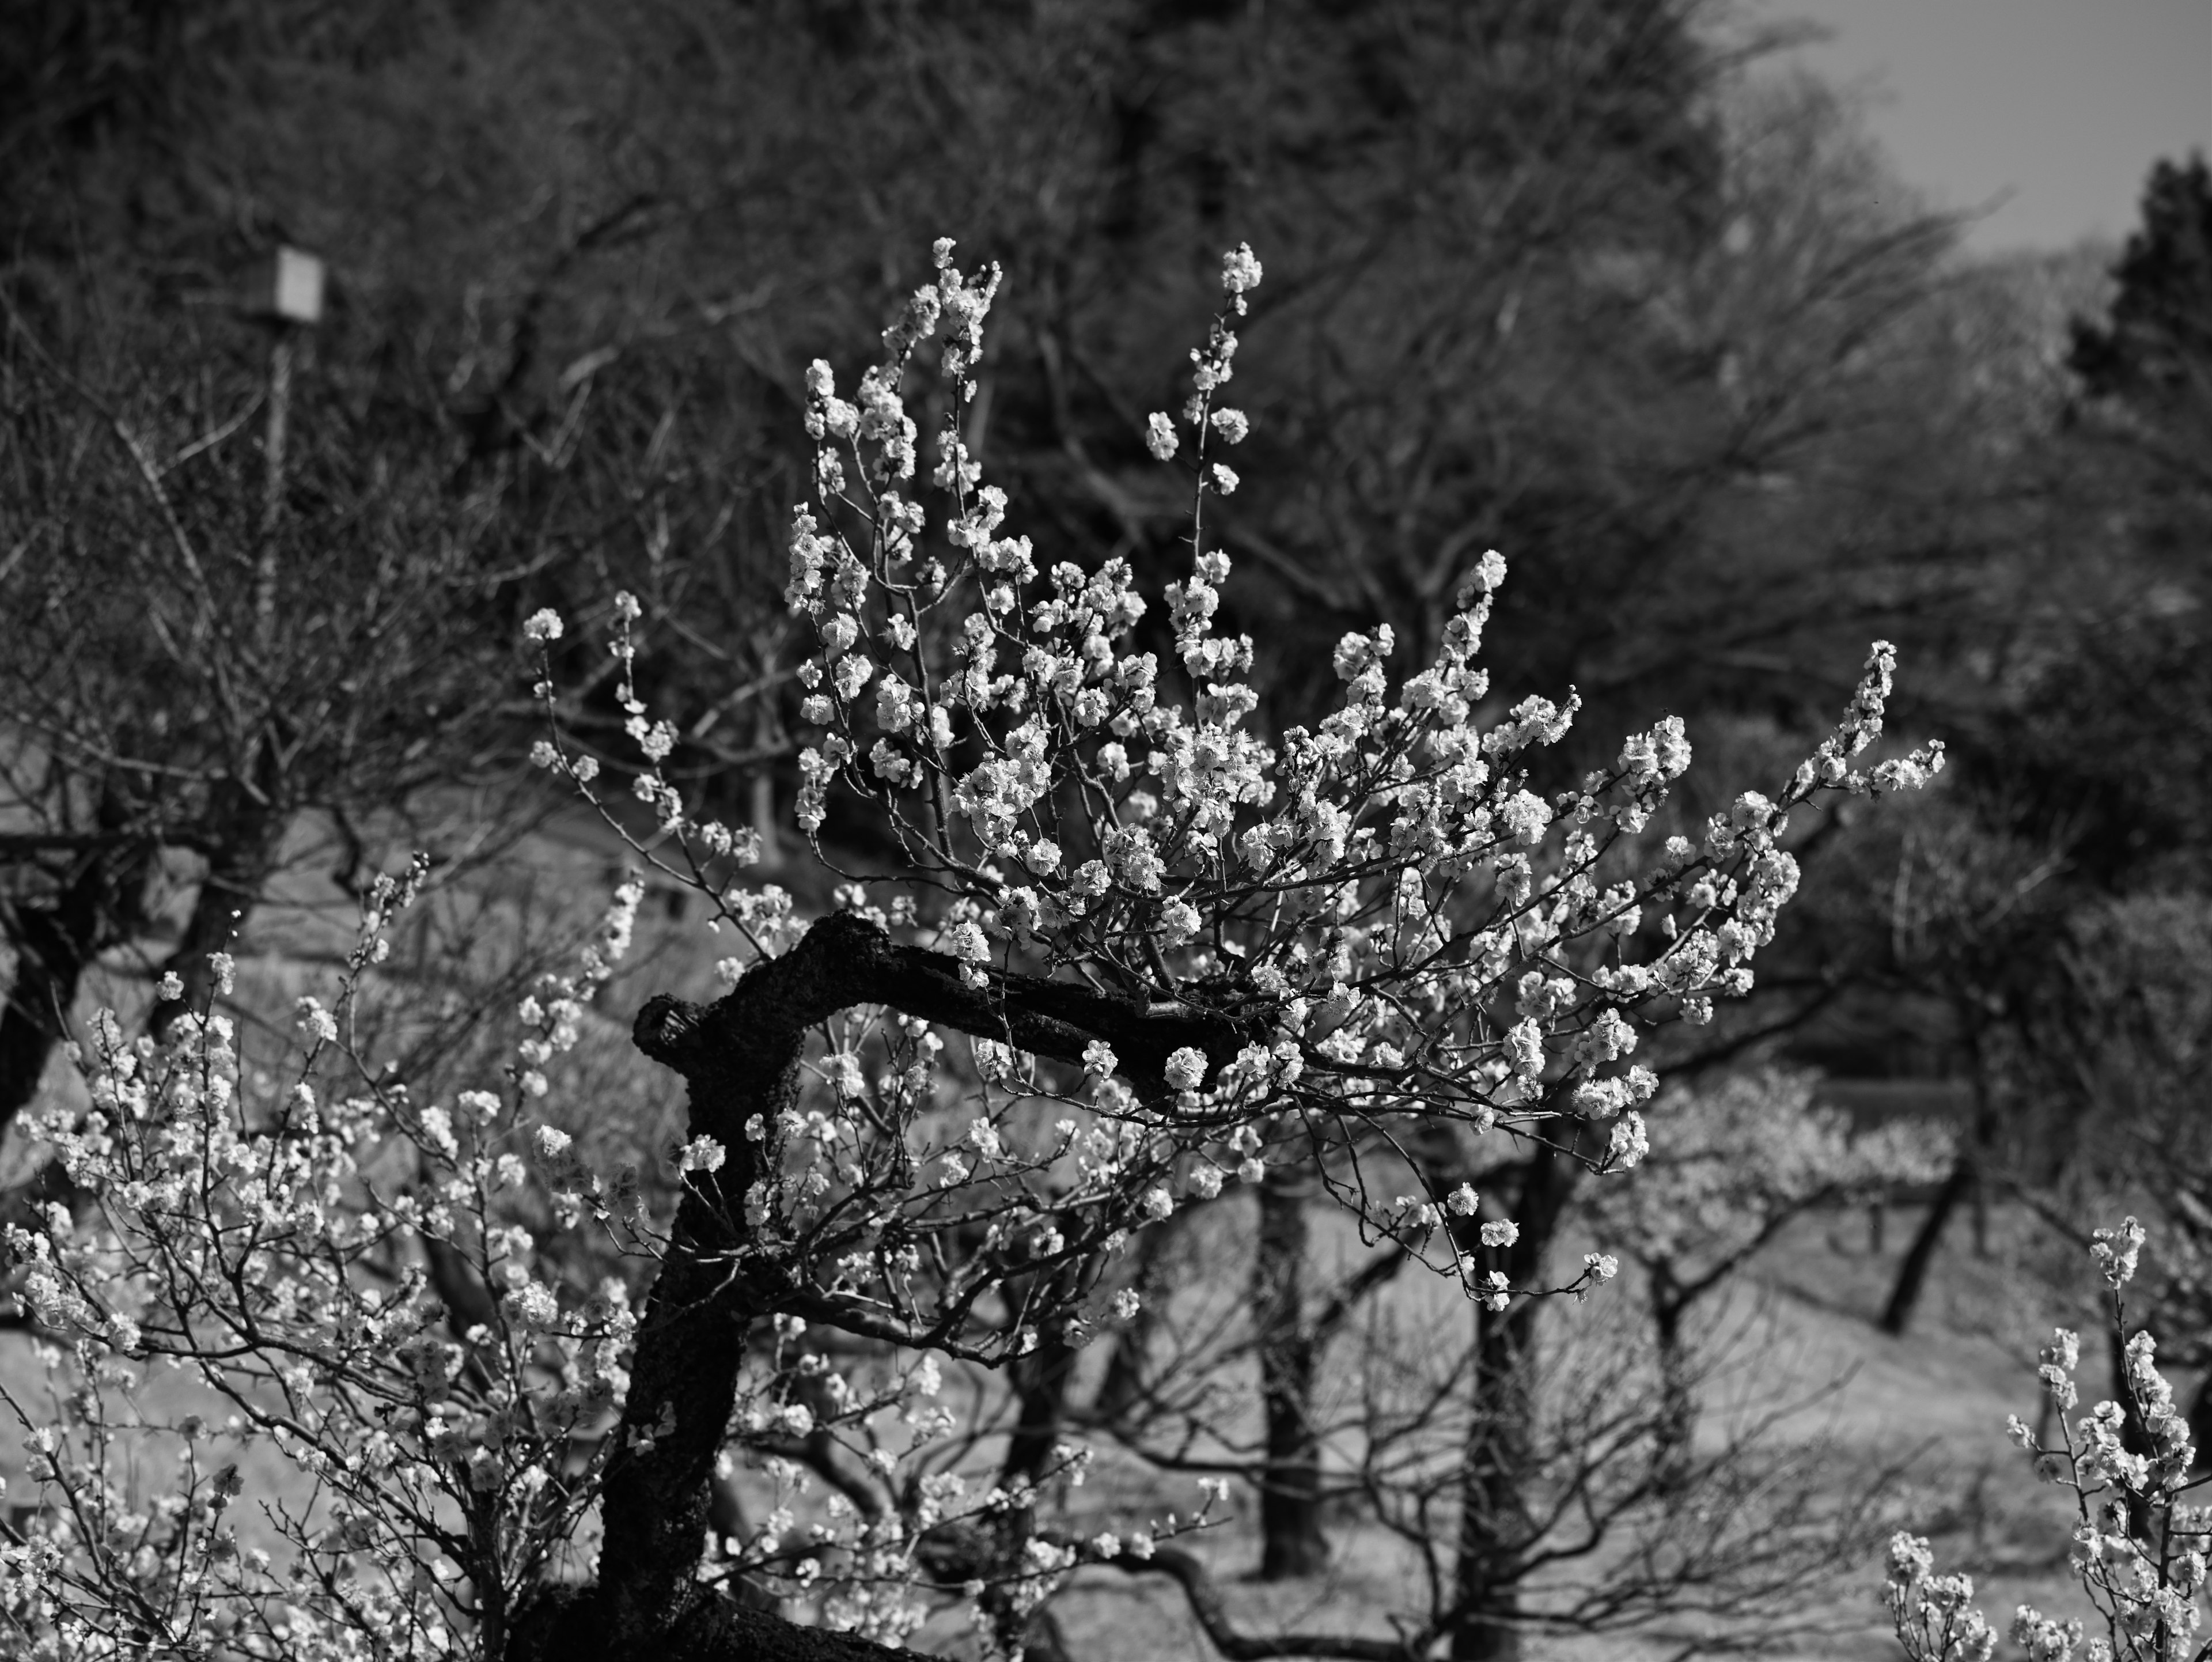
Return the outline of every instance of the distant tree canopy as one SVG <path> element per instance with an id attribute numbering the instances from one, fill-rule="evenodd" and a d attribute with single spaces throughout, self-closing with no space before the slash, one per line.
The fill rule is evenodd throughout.
<path id="1" fill-rule="evenodd" d="M 1140 417 L 1176 367 L 1158 351 L 1170 283 L 1231 234 L 1265 247 L 1285 284 L 1254 322 L 1270 367 L 1243 398 L 1282 416 L 1247 462 L 1266 509 L 1230 505 L 1224 529 L 1255 575 L 1226 599 L 1293 665 L 1379 607 L 1416 654 L 1432 646 L 1457 561 L 1491 542 L 1523 551 L 1500 690 L 1575 680 L 1594 701 L 1675 694 L 1826 703 L 1778 646 L 1832 614 L 1838 565 L 1881 611 L 1909 606 L 1929 574 L 1893 563 L 1922 527 L 1839 526 L 1836 501 L 1924 496 L 1934 400 L 1887 344 L 1933 283 L 1945 228 L 1888 208 L 1844 116 L 1809 88 L 1747 99 L 1733 78 L 1759 43 L 1703 0 L 1500 4 L 958 6 L 363 6 L 337 18 L 230 0 L 212 9 L 33 7 L 16 25 L 27 47 L 8 147 L 25 162 L 1 208 L 25 315 L 117 326 L 204 301 L 279 239 L 327 253 L 338 289 L 319 357 L 388 418 L 380 441 L 444 456 L 457 493 L 497 503 L 489 557 L 535 565 L 556 598 L 581 600 L 617 576 L 750 644 L 781 560 L 769 527 L 795 495 L 787 423 L 799 367 L 879 320 L 896 253 L 946 231 L 1010 271 L 1009 350 L 974 415 L 978 442 L 1071 552 L 1167 558 L 1175 508 L 1141 472 Z M 647 673 L 689 686 L 698 765 L 750 768 L 781 745 L 781 722 L 728 709 L 715 654 L 670 642 Z M 1831 643 L 1817 681 L 1852 673 L 1857 618 Z M 1676 625 L 1624 638 L 1626 614 Z"/>
<path id="2" fill-rule="evenodd" d="M 2113 275 L 2118 287 L 2106 323 L 2076 320 L 2069 362 L 2092 398 L 2122 398 L 2156 411 L 2179 402 L 2203 405 L 2212 399 L 2212 174 L 2199 154 L 2183 165 L 2162 160 L 2154 166 L 2144 191 L 2142 228 L 2131 234 Z"/>
<path id="3" fill-rule="evenodd" d="M 2042 569 L 2063 606 L 2018 609 L 2024 622 L 2006 715 L 1996 726 L 1995 767 L 2011 774 L 2026 834 L 2064 843 L 2079 874 L 2108 891 L 2205 880 L 2208 770 L 2212 764 L 2212 641 L 2206 637 L 2212 597 L 2212 181 L 2200 156 L 2184 165 L 2158 162 L 2144 189 L 2142 224 L 2112 270 L 2112 295 L 2103 319 L 2075 318 L 2067 361 L 2080 391 L 2060 430 L 2032 453 L 2044 474 L 2040 527 L 2054 554 Z"/>

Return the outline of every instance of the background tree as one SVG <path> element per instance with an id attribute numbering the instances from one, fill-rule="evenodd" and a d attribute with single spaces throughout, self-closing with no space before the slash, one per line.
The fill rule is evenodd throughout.
<path id="1" fill-rule="evenodd" d="M 2201 267 L 2202 171 L 2159 165 L 2146 194 L 2145 226 L 2114 271 L 2108 326 L 2075 319 L 2063 375 L 2028 368 L 1998 476 L 2020 481 L 2004 498 L 2020 549 L 2002 568 L 2019 587 L 1958 613 L 1959 673 L 1936 693 L 1940 721 L 1967 757 L 1948 799 L 1861 844 L 1853 857 L 1874 862 L 1865 883 L 1890 892 L 1897 969 L 1941 1006 L 1934 1026 L 1974 1090 L 1973 1130 L 1902 1264 L 1885 1323 L 1902 1329 L 1954 1207 L 1982 1181 L 2028 1186 L 2071 1210 L 2074 1184 L 2106 1156 L 2089 1130 L 2111 1093 L 2083 1071 L 2082 1026 L 2111 1034 L 2129 1020 L 2081 977 L 2080 947 L 2053 952 L 2051 941 L 2112 942 L 2114 918 L 2186 910 L 2203 883 L 2203 844 L 2196 797 L 2202 722 L 2202 566 L 2207 502 L 2185 436 L 2202 417 L 2202 342 L 2212 299 Z M 2091 1042 L 2121 1079 L 2157 1069 L 2160 1045 L 2132 1026 L 2130 1039 Z M 2032 599 L 2040 592 L 2070 597 L 2063 606 Z M 2060 273 L 2059 295 L 2081 285 Z M 2015 284 L 2037 273 L 1998 273 Z"/>
<path id="2" fill-rule="evenodd" d="M 287 860 L 299 864 L 303 815 L 318 813 L 325 859 L 341 886 L 355 883 L 374 842 L 388 846 L 411 810 L 418 840 L 438 843 L 428 790 L 471 777 L 488 790 L 512 654 L 486 642 L 489 590 L 470 521 L 448 515 L 413 458 L 384 452 L 375 417 L 348 407 L 348 388 L 306 373 L 289 388 L 261 387 L 233 345 L 196 337 L 113 343 L 113 357 L 80 342 L 77 367 L 66 367 L 13 312 L 0 394 L 7 401 L 9 484 L 0 516 L 12 552 L 0 577 L 9 644 L 0 677 L 0 811 L 9 825 L 0 912 L 16 959 L 0 1031 L 0 1121 L 30 1101 L 87 969 L 110 948 L 139 948 L 184 988 L 154 1010 L 157 1026 L 205 996 L 208 955 L 226 947 Z M 272 397 L 289 404 L 287 438 L 273 430 L 257 457 L 245 436 Z M 163 908 L 179 910 L 174 935 L 150 946 Z"/>
<path id="3" fill-rule="evenodd" d="M 1816 1105 L 1814 1078 L 1772 1069 L 1724 1077 L 1701 1087 L 1674 1090 L 1666 1100 L 1670 1135 L 1651 1160 L 1623 1181 L 1590 1189 L 1587 1212 L 1599 1235 L 1638 1268 L 1651 1320 L 1663 1415 L 1656 1458 L 1666 1482 L 1693 1468 L 1698 1412 L 1696 1360 L 1690 1325 L 1695 1307 L 1721 1291 L 1790 1223 L 1816 1208 L 1877 1196 L 1893 1187 L 1935 1182 L 1950 1167 L 1950 1138 L 1933 1127 L 1902 1123 L 1855 1135 L 1842 1111 Z"/>

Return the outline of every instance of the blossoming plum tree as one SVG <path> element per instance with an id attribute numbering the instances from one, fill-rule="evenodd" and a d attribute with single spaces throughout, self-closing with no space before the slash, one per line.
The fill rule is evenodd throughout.
<path id="1" fill-rule="evenodd" d="M 335 1012 L 302 1004 L 303 1058 L 285 1087 L 240 1064 L 227 1019 L 210 1011 L 161 1045 L 102 1030 L 88 1119 L 46 1122 L 91 1214 L 52 1211 L 9 1239 L 35 1321 L 69 1346 L 60 1415 L 23 1414 L 44 1510 L 6 1547 L 6 1610 L 33 1649 L 70 1657 L 209 1648 L 288 1656 L 747 1657 L 858 1655 L 911 1635 L 934 1600 L 969 1601 L 991 1644 L 1017 1651 L 1025 1616 L 1073 1565 L 1145 1555 L 1190 1517 L 1079 1543 L 1036 1525 L 1036 1484 L 1081 1473 L 1080 1451 L 1054 1450 L 1028 1475 L 978 1493 L 927 1458 L 951 1418 L 931 1403 L 945 1361 L 996 1368 L 1129 1315 L 1108 1278 L 1129 1236 L 1198 1196 L 1328 1152 L 1322 1181 L 1370 1237 L 1391 1239 L 1491 1309 L 1608 1280 L 1613 1261 L 1592 1252 L 1560 1288 L 1486 1269 L 1452 1233 L 1449 1195 L 1403 1191 L 1403 1139 L 1435 1123 L 1538 1145 L 1601 1172 L 1640 1161 L 1654 1075 L 1631 1062 L 1642 1028 L 1742 994 L 1797 880 L 1785 819 L 1819 794 L 1909 788 L 1941 764 L 1941 747 L 1862 768 L 1881 728 L 1893 656 L 1878 644 L 1840 726 L 1774 797 L 1746 792 L 1692 838 L 1644 837 L 1691 752 L 1679 720 L 1629 737 L 1613 764 L 1548 796 L 1529 788 L 1529 757 L 1567 732 L 1576 705 L 1532 697 L 1498 714 L 1475 656 L 1504 563 L 1474 562 L 1433 662 L 1391 683 L 1389 631 L 1346 636 L 1334 654 L 1342 700 L 1317 727 L 1263 734 L 1249 640 L 1213 628 L 1228 559 L 1206 541 L 1206 507 L 1238 483 L 1220 456 L 1248 428 L 1224 399 L 1259 261 L 1239 247 L 1180 416 L 1153 416 L 1144 441 L 1194 477 L 1189 575 L 1165 587 L 1163 624 L 1124 561 L 1042 566 L 963 436 L 998 274 L 964 276 L 940 241 L 934 266 L 848 399 L 819 362 L 806 378 L 815 490 L 794 514 L 788 599 L 820 643 L 799 671 L 820 737 L 803 755 L 798 824 L 847 884 L 830 915 L 802 920 L 787 895 L 736 881 L 754 840 L 694 813 L 664 766 L 678 737 L 634 692 L 635 602 L 618 599 L 612 631 L 641 800 L 659 822 L 641 857 L 712 898 L 711 928 L 738 941 L 712 1004 L 656 996 L 635 1017 L 635 1042 L 689 1087 L 672 1221 L 641 1208 L 635 1174 L 592 1172 L 538 1105 L 628 929 L 633 886 L 583 966 L 522 1006 L 523 1039 L 500 1087 L 421 1103 L 349 1045 L 343 1015 L 407 886 L 382 888 Z M 264 1500 L 282 1562 L 236 1525 L 237 1464 L 207 1469 L 205 1422 L 184 1424 L 185 1485 L 156 1506 L 133 1503 L 115 1449 L 155 1419 L 117 1407 L 144 1364 L 174 1364 L 227 1405 L 229 1431 L 302 1474 L 301 1495 Z M 757 1528 L 716 1510 L 715 1477 L 735 1446 L 798 1488 L 792 1449 L 823 1440 L 897 1483 L 898 1505 L 864 1512 L 833 1495 L 810 1526 L 782 1506 Z M 635 1317 L 626 1282 L 554 1274 L 560 1232 L 582 1228 L 653 1265 Z M 422 1266 L 432 1245 L 460 1256 L 498 1298 L 477 1316 L 442 1306 Z M 555 730 L 537 755 L 595 801 L 602 768 Z M 763 1584 L 860 1637 L 839 1641 L 755 1609 Z M 932 354 L 944 393 L 927 444 L 904 389 Z M 898 857 L 860 870 L 848 824 Z M 527 631 L 543 646 L 565 629 L 547 612 Z"/>

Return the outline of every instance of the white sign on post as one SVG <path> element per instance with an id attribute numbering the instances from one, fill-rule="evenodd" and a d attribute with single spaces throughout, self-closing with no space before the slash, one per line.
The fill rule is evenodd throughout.
<path id="1" fill-rule="evenodd" d="M 279 247 L 276 254 L 271 304 L 273 315 L 284 322 L 310 326 L 319 322 L 322 314 L 325 273 L 325 263 L 321 259 L 291 247 Z"/>

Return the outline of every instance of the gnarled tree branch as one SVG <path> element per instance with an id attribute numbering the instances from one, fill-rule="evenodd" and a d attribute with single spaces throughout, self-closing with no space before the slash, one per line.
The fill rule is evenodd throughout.
<path id="1" fill-rule="evenodd" d="M 689 1087 L 689 1135 L 714 1137 L 727 1153 L 719 1172 L 696 1174 L 679 1206 L 670 1248 L 642 1313 L 624 1412 L 603 1482 L 603 1542 L 597 1587 L 557 1623 L 563 1644 L 593 1642 L 605 1656 L 674 1655 L 675 1636 L 723 1602 L 699 1591 L 695 1575 L 706 1538 L 714 1463 L 724 1442 L 751 1323 L 815 1301 L 769 1255 L 753 1251 L 743 1199 L 762 1172 L 762 1147 L 744 1133 L 752 1116 L 771 1121 L 797 1101 L 807 1032 L 844 1008 L 875 1004 L 1058 1060 L 1078 1061 L 1093 1039 L 1113 1045 L 1127 1075 L 1159 1081 L 1171 1051 L 1189 1045 L 1224 1064 L 1249 1037 L 1232 1016 L 1179 1001 L 1139 1002 L 1037 977 L 988 971 L 980 988 L 963 980 L 957 959 L 894 941 L 882 928 L 850 913 L 818 920 L 789 952 L 753 966 L 723 998 L 703 1008 L 662 996 L 647 1003 L 633 1026 L 638 1049 L 682 1075 Z"/>

